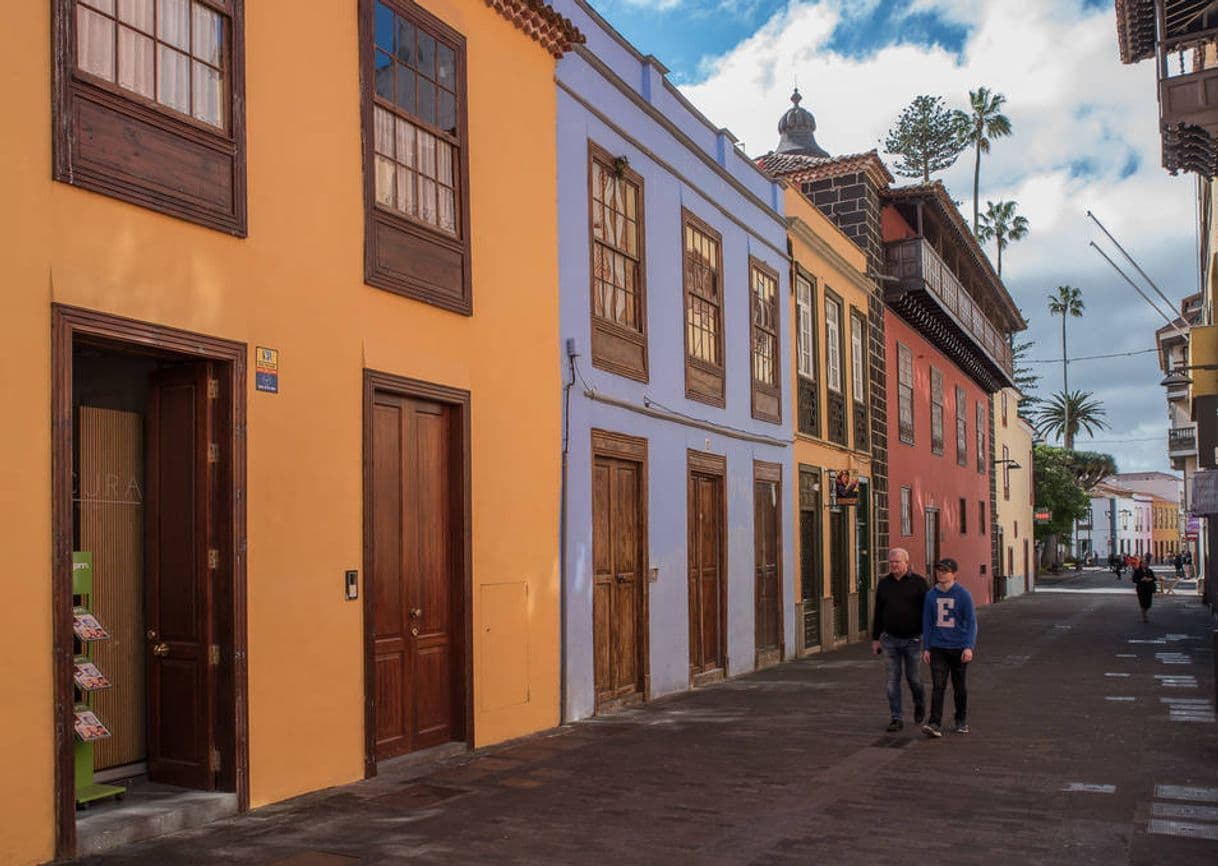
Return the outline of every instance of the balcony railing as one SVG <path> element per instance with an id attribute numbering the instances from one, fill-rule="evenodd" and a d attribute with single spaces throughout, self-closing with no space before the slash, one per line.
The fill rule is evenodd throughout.
<path id="1" fill-rule="evenodd" d="M 1169 457 L 1186 457 L 1196 455 L 1197 451 L 1196 432 L 1196 424 L 1192 424 L 1169 429 Z"/>
<path id="2" fill-rule="evenodd" d="M 902 283 L 921 282 L 946 310 L 950 312 L 961 327 L 1008 375 L 1013 375 L 1013 360 L 1010 347 L 1000 333 L 991 323 L 960 281 L 927 240 L 920 237 L 885 244 L 888 271 Z"/>

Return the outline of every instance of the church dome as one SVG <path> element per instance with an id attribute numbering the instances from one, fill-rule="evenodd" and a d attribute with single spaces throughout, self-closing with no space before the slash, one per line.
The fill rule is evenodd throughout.
<path id="1" fill-rule="evenodd" d="M 816 122 L 813 113 L 799 106 L 802 98 L 796 87 L 791 97 L 793 107 L 784 113 L 777 124 L 781 138 L 775 153 L 804 155 L 810 157 L 827 158 L 831 155 L 818 145 L 815 139 Z"/>

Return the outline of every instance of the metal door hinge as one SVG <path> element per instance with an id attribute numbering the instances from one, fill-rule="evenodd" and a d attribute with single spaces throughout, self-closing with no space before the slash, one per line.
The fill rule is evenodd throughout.
<path id="1" fill-rule="evenodd" d="M 217 666 L 220 661 L 220 647 L 216 644 L 209 645 L 208 660 L 210 666 Z"/>
<path id="2" fill-rule="evenodd" d="M 213 548 L 208 550 L 208 568 L 214 570 L 219 567 L 219 550 Z"/>
<path id="3" fill-rule="evenodd" d="M 221 768 L 221 758 L 220 751 L 214 747 L 210 753 L 210 771 L 214 773 L 220 772 Z"/>
<path id="4" fill-rule="evenodd" d="M 208 448 L 208 463 L 215 463 L 219 462 L 219 445 L 216 443 L 209 443 Z"/>
<path id="5" fill-rule="evenodd" d="M 209 399 L 216 399 L 219 394 L 219 383 L 218 379 L 212 378 L 208 378 L 207 383 L 207 394 Z"/>

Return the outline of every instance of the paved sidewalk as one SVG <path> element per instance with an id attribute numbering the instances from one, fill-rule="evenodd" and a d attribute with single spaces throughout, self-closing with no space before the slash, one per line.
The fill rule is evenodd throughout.
<path id="1" fill-rule="evenodd" d="M 979 655 L 969 671 L 972 733 L 928 741 L 909 724 L 902 734 L 888 735 L 883 667 L 865 644 L 781 666 L 629 711 L 425 769 L 393 768 L 379 778 L 260 809 L 202 830 L 186 832 L 85 861 L 89 863 L 342 865 L 349 864 L 812 864 L 934 863 L 939 864 L 1218 864 L 1218 743 L 1209 614 L 1195 598 L 1156 598 L 1149 625 L 1142 624 L 1128 582 L 1122 595 L 1044 593 L 981 609 Z"/>

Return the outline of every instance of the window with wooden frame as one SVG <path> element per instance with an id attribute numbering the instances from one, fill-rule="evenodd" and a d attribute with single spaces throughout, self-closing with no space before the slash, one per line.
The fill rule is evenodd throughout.
<path id="1" fill-rule="evenodd" d="M 967 466 L 967 401 L 965 391 L 962 386 L 956 385 L 955 390 L 956 433 L 957 463 L 961 466 Z"/>
<path id="2" fill-rule="evenodd" d="M 644 382 L 648 381 L 648 354 L 646 324 L 643 212 L 643 179 L 620 159 L 594 144 L 589 143 L 589 188 L 591 260 L 591 352 L 594 366 Z"/>
<path id="3" fill-rule="evenodd" d="M 1001 392 L 1001 421 L 1004 428 L 1008 427 L 1008 394 L 1005 390 Z"/>
<path id="4" fill-rule="evenodd" d="M 797 374 L 796 406 L 797 429 L 800 433 L 819 436 L 820 405 L 817 381 L 816 313 L 815 287 L 812 279 L 797 269 L 795 275 Z"/>
<path id="5" fill-rule="evenodd" d="M 866 381 L 867 377 L 867 368 L 865 350 L 865 321 L 858 311 L 851 311 L 851 331 L 850 335 L 851 349 L 852 394 L 854 403 L 865 404 L 867 399 Z"/>
<path id="6" fill-rule="evenodd" d="M 986 533 L 986 505 L 984 500 L 978 500 L 978 533 L 984 536 Z"/>
<path id="7" fill-rule="evenodd" d="M 243 42 L 244 0 L 54 0 L 55 20 L 54 113 L 54 179 L 238 236 L 246 235 L 246 191 Z"/>
<path id="8" fill-rule="evenodd" d="M 976 439 L 977 461 L 977 471 L 983 474 L 987 472 L 986 459 L 986 435 L 988 428 L 986 422 L 986 411 L 983 403 L 977 401 L 976 408 Z"/>
<path id="9" fill-rule="evenodd" d="M 682 210 L 682 225 L 684 260 L 684 273 L 686 372 L 686 397 L 720 407 L 725 406 L 725 382 L 722 301 L 722 236 L 690 212 Z"/>
<path id="10" fill-rule="evenodd" d="M 751 400 L 753 418 L 776 423 L 781 422 L 780 357 L 778 291 L 778 273 L 761 261 L 750 257 L 750 294 L 752 315 L 751 334 L 752 377 Z"/>
<path id="11" fill-rule="evenodd" d="M 897 342 L 898 366 L 898 408 L 899 438 L 902 443 L 913 445 L 915 441 L 915 432 L 913 403 L 914 391 L 913 358 L 911 349 Z"/>
<path id="12" fill-rule="evenodd" d="M 964 536 L 967 532 L 967 514 L 968 504 L 966 498 L 959 498 L 959 512 L 960 534 Z"/>
<path id="13" fill-rule="evenodd" d="M 401 0 L 360 0 L 365 202 L 365 279 L 366 283 L 460 313 L 472 314 L 470 267 L 466 93 L 466 44 L 463 36 L 416 4 Z"/>
<path id="14" fill-rule="evenodd" d="M 1011 472 L 1009 447 L 1004 444 L 1002 453 L 1003 473 L 1003 497 L 1005 501 L 1010 501 L 1010 470 Z"/>
<path id="15" fill-rule="evenodd" d="M 826 383 L 829 390 L 840 395 L 843 389 L 842 376 L 842 306 L 840 301 L 826 294 L 825 303 L 826 361 Z"/>
<path id="16" fill-rule="evenodd" d="M 931 453 L 941 456 L 944 452 L 944 389 L 942 372 L 932 366 L 930 370 L 930 409 L 931 431 Z"/>
<path id="17" fill-rule="evenodd" d="M 903 536 L 912 536 L 912 489 L 909 487 L 900 487 L 900 534 Z"/>

